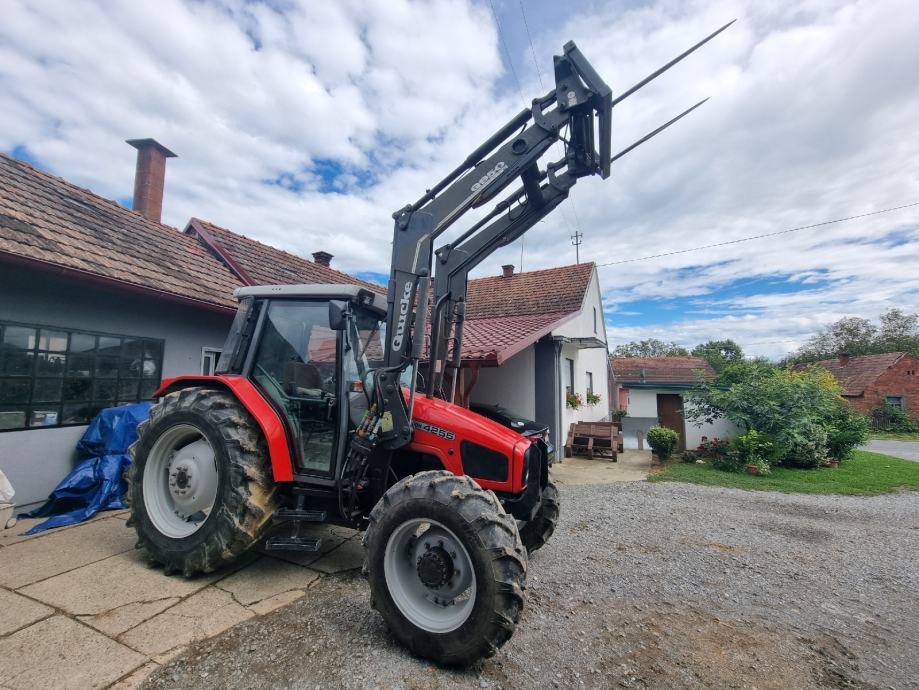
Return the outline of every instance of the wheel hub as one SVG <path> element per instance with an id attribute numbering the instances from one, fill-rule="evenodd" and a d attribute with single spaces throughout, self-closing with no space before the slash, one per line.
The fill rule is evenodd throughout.
<path id="1" fill-rule="evenodd" d="M 419 578 L 424 585 L 432 589 L 438 589 L 448 582 L 452 578 L 454 571 L 453 561 L 449 554 L 440 546 L 436 546 L 419 557 L 417 563 L 417 570 Z"/>
<path id="2" fill-rule="evenodd" d="M 202 439 L 182 448 L 174 453 L 168 465 L 168 491 L 174 507 L 175 514 L 181 519 L 188 520 L 210 509 L 214 501 L 217 485 L 217 475 L 213 452 L 206 440 Z"/>

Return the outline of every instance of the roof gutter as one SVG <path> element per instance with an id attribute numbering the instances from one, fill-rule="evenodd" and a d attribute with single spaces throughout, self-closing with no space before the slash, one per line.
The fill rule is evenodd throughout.
<path id="1" fill-rule="evenodd" d="M 117 288 L 132 293 L 178 303 L 222 314 L 234 314 L 237 308 L 231 306 L 226 306 L 140 285 L 119 279 L 104 276 L 80 269 L 72 268 L 0 250 L 0 261 L 32 268 L 36 268 L 51 273 L 76 279 L 87 283 Z"/>

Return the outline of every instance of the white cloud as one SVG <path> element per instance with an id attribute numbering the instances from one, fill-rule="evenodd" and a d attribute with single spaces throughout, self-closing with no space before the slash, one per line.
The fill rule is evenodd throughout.
<path id="1" fill-rule="evenodd" d="M 498 34 L 488 5 L 457 0 L 323 3 L 166 0 L 155 3 L 105 3 L 100 0 L 6 0 L 0 30 L 0 150 L 23 146 L 45 166 L 108 197 L 130 196 L 134 156 L 123 139 L 152 136 L 181 155 L 168 163 L 165 220 L 180 227 L 193 214 L 302 254 L 324 248 L 345 270 L 387 270 L 392 210 L 414 200 L 524 104 L 499 51 Z M 581 256 L 600 263 L 724 241 L 919 200 L 919 140 L 913 135 L 919 111 L 914 69 L 919 62 L 919 8 L 905 0 L 847 2 L 659 1 L 623 8 L 621 3 L 570 5 L 567 14 L 528 2 L 528 20 L 544 79 L 551 79 L 551 55 L 573 38 L 618 93 L 730 18 L 740 20 L 731 29 L 619 107 L 614 114 L 614 146 L 622 147 L 702 96 L 713 96 L 702 109 L 617 163 L 611 181 L 583 180 L 570 201 L 526 237 L 525 267 L 531 269 L 571 262 L 574 255 L 567 236 L 578 227 L 586 234 Z M 610 314 L 613 341 L 654 336 L 692 344 L 710 337 L 735 337 L 755 353 L 779 355 L 823 324 L 848 313 L 872 317 L 891 305 L 919 308 L 914 268 L 919 258 L 916 209 L 773 238 L 599 269 L 607 304 L 683 296 L 686 309 L 648 326 L 624 328 L 630 307 Z M 497 6 L 526 99 L 541 92 L 515 2 Z M 736 290 L 723 295 L 718 290 L 768 277 L 799 281 L 801 291 Z M 519 263 L 519 243 L 494 255 L 480 271 L 494 273 L 502 263 Z M 344 171 L 331 193 L 316 168 L 317 161 L 333 161 Z M 909 242 L 891 247 L 876 240 L 898 229 Z M 282 175 L 296 186 L 264 184 Z"/>

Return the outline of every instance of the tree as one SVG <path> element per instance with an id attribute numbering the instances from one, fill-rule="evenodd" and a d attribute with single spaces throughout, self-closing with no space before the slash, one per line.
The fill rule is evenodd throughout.
<path id="1" fill-rule="evenodd" d="M 907 313 L 897 308 L 891 308 L 879 317 L 880 327 L 861 317 L 845 317 L 826 327 L 809 339 L 804 346 L 785 360 L 786 363 L 805 363 L 834 358 L 841 354 L 860 355 L 904 351 L 919 356 L 919 316 L 915 313 Z"/>
<path id="2" fill-rule="evenodd" d="M 877 339 L 879 345 L 889 352 L 906 351 L 919 355 L 919 314 L 913 313 L 906 313 L 897 308 L 892 308 L 880 317 L 880 331 Z"/>
<path id="3" fill-rule="evenodd" d="M 622 358 L 635 357 L 689 356 L 689 350 L 672 342 L 668 343 L 655 338 L 650 338 L 637 342 L 633 341 L 624 345 L 617 346 L 612 352 L 612 356 Z"/>
<path id="4" fill-rule="evenodd" d="M 744 355 L 741 346 L 731 339 L 723 340 L 711 340 L 706 343 L 697 345 L 690 353 L 694 356 L 704 358 L 713 369 L 719 374 L 730 364 L 744 361 Z"/>

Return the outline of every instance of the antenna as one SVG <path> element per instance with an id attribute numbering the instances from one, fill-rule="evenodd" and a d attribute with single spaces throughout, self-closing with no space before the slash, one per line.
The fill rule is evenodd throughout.
<path id="1" fill-rule="evenodd" d="M 579 247 L 582 243 L 583 239 L 583 234 L 577 231 L 571 236 L 571 245 L 575 246 L 576 252 L 576 263 L 579 264 Z"/>

